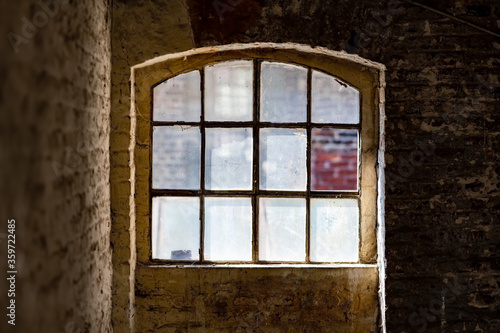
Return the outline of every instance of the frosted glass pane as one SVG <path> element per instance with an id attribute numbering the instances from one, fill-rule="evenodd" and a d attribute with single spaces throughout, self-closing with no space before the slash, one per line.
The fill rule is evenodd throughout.
<path id="1" fill-rule="evenodd" d="M 306 203 L 305 199 L 299 198 L 259 198 L 259 259 L 263 261 L 305 261 L 306 207 Z"/>
<path id="2" fill-rule="evenodd" d="M 179 260 L 199 260 L 200 234 L 200 202 L 198 197 L 154 197 L 152 204 L 152 257 L 156 259 Z"/>
<path id="3" fill-rule="evenodd" d="M 275 122 L 279 123 L 290 122 L 306 122 L 307 118 L 307 69 L 292 65 L 279 63 L 263 62 L 261 69 L 261 82 L 260 105 L 261 109 L 260 120 L 266 122 Z"/>
<path id="4" fill-rule="evenodd" d="M 311 132 L 311 190 L 320 190 L 324 191 L 335 190 L 339 191 L 346 190 L 356 191 L 358 188 L 358 130 L 352 129 L 313 128 Z"/>
<path id="5" fill-rule="evenodd" d="M 331 76 L 313 70 L 312 77 L 312 109 L 311 120 L 315 123 L 336 123 L 359 124 L 359 119 L 360 108 L 359 99 L 359 92 L 354 88 L 346 84 Z"/>
<path id="6" fill-rule="evenodd" d="M 311 199 L 310 203 L 311 207 L 311 221 L 310 260 L 316 262 L 358 262 L 359 224 L 359 214 L 358 201 L 354 199 Z"/>
<path id="7" fill-rule="evenodd" d="M 205 72 L 205 120 L 210 121 L 251 121 L 253 117 L 253 61 L 230 61 L 206 67 Z"/>
<path id="8" fill-rule="evenodd" d="M 153 128 L 153 188 L 158 189 L 200 189 L 201 140 L 200 130 L 198 127 L 182 126 L 158 126 Z"/>
<path id="9" fill-rule="evenodd" d="M 305 129 L 268 128 L 260 129 L 260 188 L 264 190 L 296 190 L 300 191 L 306 189 L 306 143 L 307 139 Z"/>
<path id="10" fill-rule="evenodd" d="M 153 117 L 154 121 L 187 121 L 196 122 L 200 121 L 201 113 L 201 102 L 200 75 L 200 71 L 193 71 L 188 73 L 179 75 L 168 80 L 160 84 L 153 89 L 153 104 L 154 108 Z"/>
<path id="11" fill-rule="evenodd" d="M 213 190 L 252 190 L 253 137 L 251 128 L 206 128 L 206 148 L 205 163 L 206 167 L 205 176 L 205 183 L 206 189 Z"/>
<path id="12" fill-rule="evenodd" d="M 204 259 L 215 261 L 252 261 L 252 207 L 250 198 L 237 198 L 207 197 L 205 200 L 205 214 Z"/>

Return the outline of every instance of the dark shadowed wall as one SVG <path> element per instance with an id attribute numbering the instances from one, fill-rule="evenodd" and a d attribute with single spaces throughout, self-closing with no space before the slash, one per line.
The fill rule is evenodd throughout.
<path id="1" fill-rule="evenodd" d="M 47 7 L 42 5 L 51 1 L 1 1 L 0 6 L 0 79 L 0 138 L 2 146 L 0 176 L 2 183 L 0 191 L 1 212 L 0 235 L 1 252 L 0 261 L 0 331 L 48 333 L 61 332 L 111 332 L 111 277 L 109 161 L 110 68 L 110 9 L 108 1 L 72 1 L 60 0 Z M 7 325 L 6 309 L 8 300 L 5 275 L 7 219 L 16 219 L 16 326 Z"/>

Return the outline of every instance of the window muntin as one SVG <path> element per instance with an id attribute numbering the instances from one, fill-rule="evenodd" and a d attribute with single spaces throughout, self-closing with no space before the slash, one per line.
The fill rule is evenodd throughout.
<path id="1" fill-rule="evenodd" d="M 188 76 L 200 78 L 200 85 L 190 84 L 200 91 L 200 121 L 192 121 L 196 117 L 182 115 L 165 122 L 153 114 L 153 207 L 158 197 L 164 197 L 168 201 L 186 193 L 200 201 L 198 214 L 200 256 L 195 249 L 170 249 L 175 233 L 166 233 L 161 227 L 165 222 L 153 208 L 152 235 L 152 258 L 168 261 L 234 262 L 357 262 L 359 258 L 359 165 L 360 97 L 357 90 L 332 76 L 307 67 L 256 60 L 223 62 L 171 78 L 153 89 L 153 101 L 159 100 L 156 96 L 159 87 Z M 174 150 L 173 158 L 163 158 L 171 162 L 155 163 L 155 147 L 176 146 L 185 147 Z M 229 208 L 215 208 L 210 203 L 217 199 L 224 201 L 246 201 L 247 215 L 242 214 L 243 209 Z M 349 166 L 342 177 L 324 177 L 325 165 Z M 236 251 L 224 250 L 220 243 L 229 245 L 235 238 L 242 248 L 251 247 L 252 253 L 250 259 L 247 251 L 235 256 Z M 155 180 L 155 169 L 159 166 L 167 170 L 169 181 Z M 240 211 L 234 217 L 235 225 L 226 223 L 229 211 Z M 179 95 L 189 98 L 196 94 L 178 91 Z M 158 131 L 172 132 L 171 136 L 154 135 Z M 187 224 L 189 231 L 194 223 L 192 218 Z M 190 232 L 189 239 L 195 239 L 197 234 Z M 153 106 L 154 111 L 165 108 Z M 182 220 L 181 216 L 168 218 Z M 232 115 L 231 109 L 239 110 Z M 327 239 L 337 242 L 332 245 Z M 252 109 L 249 113 L 249 99 Z M 251 212 L 249 220 L 248 206 Z"/>

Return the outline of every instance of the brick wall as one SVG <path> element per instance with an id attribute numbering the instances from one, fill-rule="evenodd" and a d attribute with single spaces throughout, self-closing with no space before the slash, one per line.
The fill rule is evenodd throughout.
<path id="1" fill-rule="evenodd" d="M 311 159 L 311 185 L 313 190 L 357 190 L 358 186 L 358 149 L 357 130 L 347 130 L 326 128 L 312 130 Z"/>
<path id="2" fill-rule="evenodd" d="M 0 135 L 2 146 L 0 175 L 2 180 L 0 196 L 2 218 L 0 233 L 6 233 L 7 218 L 16 220 L 17 241 L 16 326 L 7 325 L 5 270 L 6 257 L 5 238 L 1 238 L 0 283 L 1 332 L 111 332 L 111 282 L 109 156 L 110 70 L 110 14 L 108 1 L 58 1 L 47 8 L 43 6 L 47 1 L 3 1 L 0 5 L 0 76 L 2 80 L 0 87 Z"/>
<path id="3" fill-rule="evenodd" d="M 113 17 L 112 40 L 117 41 L 112 43 L 112 65 L 110 153 L 111 209 L 113 227 L 111 237 L 113 249 L 113 306 L 112 319 L 114 332 L 128 332 L 135 319 L 134 307 L 135 301 L 135 262 L 136 258 L 135 237 L 135 209 L 133 205 L 135 165 L 130 156 L 130 145 L 135 143 L 135 121 L 130 112 L 130 83 L 131 67 L 159 55 L 177 52 L 194 47 L 191 33 L 187 9 L 183 1 L 166 1 L 159 3 L 127 2 L 113 1 Z M 159 23 L 158 30 L 150 26 L 153 22 Z M 128 52 L 134 48 L 139 52 Z"/>

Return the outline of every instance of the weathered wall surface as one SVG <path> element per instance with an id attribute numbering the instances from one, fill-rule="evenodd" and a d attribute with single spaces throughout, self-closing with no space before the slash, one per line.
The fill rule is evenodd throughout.
<path id="1" fill-rule="evenodd" d="M 130 112 L 130 75 L 132 66 L 160 55 L 177 52 L 193 48 L 194 44 L 191 34 L 188 11 L 186 5 L 181 1 L 165 1 L 153 3 L 146 1 L 129 2 L 113 1 L 112 54 L 111 122 L 110 142 L 111 184 L 111 209 L 113 230 L 111 240 L 114 251 L 113 258 L 114 277 L 113 282 L 113 310 L 112 319 L 114 332 L 127 332 L 133 324 L 135 316 L 134 312 L 135 250 L 135 211 L 133 207 L 134 199 L 134 167 L 129 148 L 134 142 L 135 121 Z"/>
<path id="2" fill-rule="evenodd" d="M 0 76 L 2 80 L 0 87 L 0 138 L 2 145 L 0 176 L 2 183 L 0 191 L 1 212 L 0 235 L 1 250 L 0 269 L 0 284 L 1 332 L 111 332 L 111 278 L 109 160 L 110 66 L 110 10 L 108 1 L 69 1 L 59 0 L 47 8 L 42 5 L 51 1 L 1 1 L 0 6 Z M 5 279 L 7 219 L 16 219 L 16 252 L 17 266 L 16 297 L 16 327 L 7 325 L 6 308 L 7 297 Z M 10 35 L 14 48 L 7 37 L 10 31 L 18 36 Z"/>
<path id="3" fill-rule="evenodd" d="M 377 300 L 375 292 L 378 288 L 377 269 L 373 267 L 352 269 L 264 268 L 188 268 L 183 269 L 171 268 L 163 268 L 158 279 L 158 268 L 137 268 L 137 274 L 143 277 L 136 287 L 137 314 L 143 316 L 137 320 L 137 332 L 333 332 L 374 332 L 374 319 L 377 315 Z"/>

